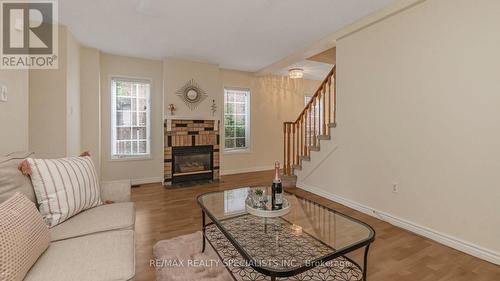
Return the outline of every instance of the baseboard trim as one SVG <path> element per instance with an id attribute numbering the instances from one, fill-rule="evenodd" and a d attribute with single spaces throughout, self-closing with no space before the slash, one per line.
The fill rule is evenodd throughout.
<path id="1" fill-rule="evenodd" d="M 164 179 L 163 177 L 151 177 L 151 178 L 133 179 L 131 179 L 131 185 L 138 185 L 154 183 L 163 183 Z"/>
<path id="2" fill-rule="evenodd" d="M 323 190 L 317 187 L 306 184 L 302 182 L 298 182 L 297 187 L 341 204 L 389 223 L 398 227 L 405 229 L 418 235 L 423 236 L 432 240 L 465 253 L 487 261 L 495 264 L 500 265 L 500 253 L 494 251 L 474 244 L 435 230 L 429 228 L 375 209 L 370 207 L 353 201 Z"/>
<path id="3" fill-rule="evenodd" d="M 220 174 L 223 176 L 226 175 L 238 174 L 243 173 L 256 172 L 269 170 L 273 170 L 275 166 L 271 165 L 269 166 L 263 166 L 246 168 L 238 169 L 225 170 L 221 170 Z"/>

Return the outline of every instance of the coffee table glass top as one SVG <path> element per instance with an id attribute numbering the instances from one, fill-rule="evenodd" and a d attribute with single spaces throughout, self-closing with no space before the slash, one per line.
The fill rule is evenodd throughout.
<path id="1" fill-rule="evenodd" d="M 306 199 L 287 193 L 283 194 L 292 206 L 289 214 L 276 218 L 262 218 L 248 214 L 245 209 L 245 201 L 250 188 L 241 188 L 204 194 L 198 197 L 198 203 L 206 214 L 242 255 L 254 268 L 273 273 L 278 272 L 288 272 L 302 268 L 312 268 L 316 262 L 325 262 L 367 245 L 374 240 L 374 230 L 367 224 Z"/>

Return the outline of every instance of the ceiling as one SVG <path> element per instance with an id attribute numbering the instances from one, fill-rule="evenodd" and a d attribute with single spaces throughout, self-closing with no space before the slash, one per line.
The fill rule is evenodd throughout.
<path id="1" fill-rule="evenodd" d="M 97 48 L 105 52 L 124 55 L 157 59 L 172 57 L 217 64 L 224 68 L 255 72 L 285 57 L 298 49 L 304 48 L 364 16 L 382 8 L 395 0 L 289 0 L 283 1 L 269 0 L 88 0 L 59 0 L 59 21 L 70 29 L 78 40 L 84 45 Z"/>

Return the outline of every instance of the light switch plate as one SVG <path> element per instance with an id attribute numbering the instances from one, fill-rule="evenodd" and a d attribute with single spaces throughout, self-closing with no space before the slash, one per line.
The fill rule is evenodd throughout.
<path id="1" fill-rule="evenodd" d="M 7 87 L 4 85 L 0 85 L 0 102 L 7 102 L 8 98 L 7 97 Z"/>

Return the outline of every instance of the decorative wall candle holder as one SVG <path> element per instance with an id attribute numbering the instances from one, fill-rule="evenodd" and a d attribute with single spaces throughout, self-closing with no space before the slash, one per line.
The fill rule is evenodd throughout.
<path id="1" fill-rule="evenodd" d="M 170 115 L 174 115 L 174 113 L 176 110 L 177 109 L 175 105 L 173 104 L 169 104 L 168 107 L 169 112 L 170 110 Z"/>
<path id="2" fill-rule="evenodd" d="M 213 101 L 212 99 L 211 112 L 212 110 L 212 114 L 214 117 L 216 110 L 217 112 L 217 106 L 214 99 Z"/>

